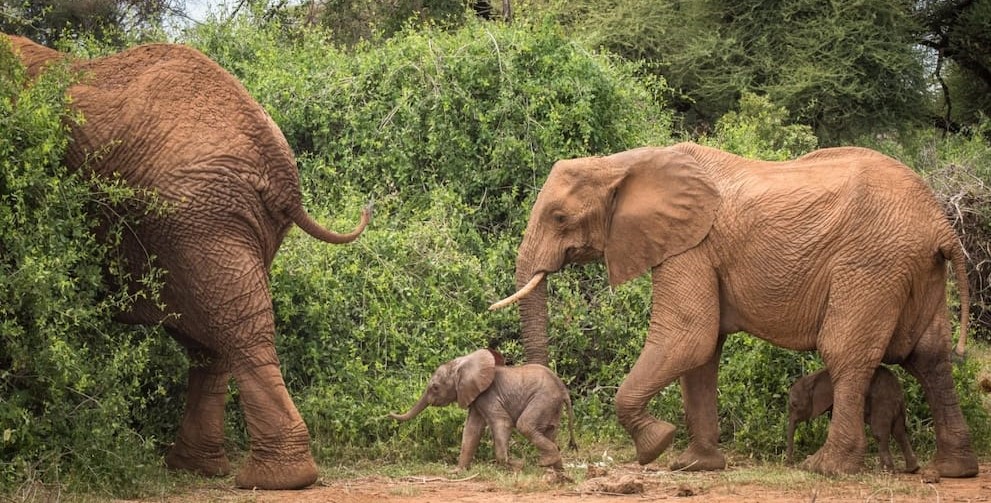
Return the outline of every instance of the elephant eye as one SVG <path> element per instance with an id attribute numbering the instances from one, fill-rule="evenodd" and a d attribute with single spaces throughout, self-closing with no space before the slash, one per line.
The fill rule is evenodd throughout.
<path id="1" fill-rule="evenodd" d="M 557 211 L 552 214 L 552 217 L 555 222 L 560 225 L 563 225 L 567 223 L 568 217 L 564 212 Z"/>

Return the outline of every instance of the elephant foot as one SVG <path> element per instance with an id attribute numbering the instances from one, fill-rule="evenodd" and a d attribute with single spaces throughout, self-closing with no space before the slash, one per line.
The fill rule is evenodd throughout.
<path id="1" fill-rule="evenodd" d="M 673 471 L 712 471 L 725 469 L 726 465 L 725 457 L 718 448 L 711 446 L 706 447 L 696 443 L 692 443 L 676 460 L 671 463 L 670 468 Z"/>
<path id="2" fill-rule="evenodd" d="M 863 469 L 863 455 L 856 456 L 840 452 L 834 449 L 830 449 L 825 446 L 801 463 L 800 468 L 806 471 L 830 476 L 860 473 Z"/>
<path id="3" fill-rule="evenodd" d="M 940 456 L 937 453 L 937 456 L 928 467 L 926 471 L 936 471 L 941 477 L 958 478 L 967 478 L 976 476 L 979 472 L 977 458 L 972 454 L 967 455 L 955 458 L 948 458 Z"/>
<path id="4" fill-rule="evenodd" d="M 639 429 L 633 438 L 637 454 L 638 464 L 645 465 L 653 461 L 664 451 L 670 446 L 674 438 L 674 434 L 676 429 L 672 424 L 666 422 L 653 420 L 645 426 Z"/>
<path id="5" fill-rule="evenodd" d="M 560 455 L 556 453 L 552 455 L 547 455 L 541 456 L 537 464 L 542 467 L 556 469 L 563 469 L 563 461 Z"/>
<path id="6" fill-rule="evenodd" d="M 913 474 L 918 472 L 920 467 L 919 466 L 917 462 L 906 462 L 906 466 L 903 472 L 909 474 Z"/>
<path id="7" fill-rule="evenodd" d="M 170 469 L 187 471 L 209 477 L 222 477 L 228 475 L 232 472 L 230 462 L 222 449 L 204 454 L 195 453 L 180 440 L 170 449 L 165 458 L 165 464 Z"/>
<path id="8" fill-rule="evenodd" d="M 253 452 L 247 459 L 236 476 L 235 485 L 240 488 L 248 489 L 283 490 L 301 489 L 311 485 L 317 480 L 318 474 L 316 465 L 309 452 L 295 460 L 283 459 L 262 459 Z"/>
<path id="9" fill-rule="evenodd" d="M 562 469 L 552 469 L 548 468 L 545 472 L 543 479 L 546 483 L 555 485 L 568 484 L 574 483 L 574 480 L 567 476 Z"/>

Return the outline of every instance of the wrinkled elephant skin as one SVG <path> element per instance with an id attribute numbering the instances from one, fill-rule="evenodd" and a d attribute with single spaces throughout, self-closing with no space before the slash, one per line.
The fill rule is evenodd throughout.
<path id="1" fill-rule="evenodd" d="M 726 335 L 743 330 L 782 348 L 818 351 L 832 372 L 836 398 L 826 443 L 803 466 L 812 471 L 829 474 L 861 471 L 866 447 L 863 424 L 864 397 L 874 370 L 880 363 L 901 364 L 921 383 L 934 417 L 937 452 L 932 468 L 947 477 L 972 477 L 979 470 L 952 380 L 950 324 L 945 296 L 947 262 L 951 263 L 961 300 L 960 337 L 956 352 L 962 353 L 967 330 L 969 298 L 963 249 L 932 192 L 919 176 L 894 159 L 864 148 L 826 148 L 787 162 L 753 161 L 700 145 L 685 143 L 665 148 L 644 147 L 607 156 L 560 160 L 553 166 L 534 203 L 516 261 L 516 289 L 525 291 L 493 306 L 519 301 L 523 345 L 528 363 L 548 363 L 546 276 L 567 265 L 604 260 L 611 285 L 621 284 L 650 270 L 653 290 L 649 330 L 641 354 L 616 393 L 617 418 L 633 438 L 640 463 L 649 463 L 670 445 L 672 426 L 649 415 L 645 405 L 668 384 L 680 379 L 690 439 L 689 447 L 671 464 L 674 469 L 720 469 L 726 462 L 718 447 L 716 371 Z"/>
<path id="2" fill-rule="evenodd" d="M 489 349 L 482 349 L 442 364 L 432 375 L 423 394 L 416 404 L 406 414 L 389 414 L 394 420 L 407 421 L 415 417 L 428 406 L 445 406 L 456 402 L 468 411 L 457 470 L 466 470 L 471 463 L 486 426 L 491 431 L 496 460 L 503 465 L 511 465 L 508 452 L 511 433 L 514 428 L 534 444 L 540 454 L 538 464 L 558 472 L 563 472 L 563 461 L 555 441 L 563 406 L 568 408 L 569 446 L 576 448 L 573 433 L 573 413 L 569 393 L 560 378 L 544 365 L 529 364 L 516 367 L 505 366 L 500 352 Z"/>
<path id="3" fill-rule="evenodd" d="M 890 437 L 894 436 L 901 448 L 905 461 L 905 473 L 915 473 L 918 469 L 917 459 L 911 446 L 907 430 L 904 394 L 898 378 L 889 370 L 881 365 L 874 373 L 865 397 L 864 421 L 870 427 L 872 434 L 877 441 L 882 469 L 893 472 L 895 467 L 890 448 Z M 794 434 L 798 423 L 811 420 L 831 410 L 833 403 L 833 389 L 831 380 L 827 369 L 823 369 L 798 379 L 789 390 L 789 421 L 787 429 L 787 447 L 786 454 L 788 462 L 792 463 L 794 448 Z"/>
<path id="4" fill-rule="evenodd" d="M 178 436 L 166 459 L 168 466 L 212 476 L 224 475 L 232 471 L 224 450 L 224 404 L 230 377 L 236 379 L 251 441 L 251 451 L 236 478 L 238 487 L 292 490 L 315 482 L 318 473 L 310 452 L 308 431 L 284 385 L 274 345 L 274 316 L 269 290 L 268 269 L 288 229 L 294 223 L 314 237 L 330 243 L 348 243 L 359 236 L 371 217 L 367 208 L 357 228 L 344 235 L 323 229 L 303 210 L 295 159 L 281 131 L 234 77 L 191 47 L 167 44 L 144 45 L 100 59 L 74 60 L 20 37 L 7 36 L 33 78 L 54 60 L 66 59 L 81 79 L 70 87 L 71 105 L 86 121 L 73 123 L 66 161 L 70 168 L 87 170 L 102 176 L 120 175 L 131 187 L 151 189 L 168 208 L 163 214 L 149 213 L 125 235 L 121 250 L 132 268 L 132 277 L 139 278 L 149 263 L 167 271 L 162 297 L 165 309 L 150 301 L 139 301 L 119 318 L 126 323 L 162 323 L 168 332 L 187 348 L 191 362 L 186 410 Z"/>

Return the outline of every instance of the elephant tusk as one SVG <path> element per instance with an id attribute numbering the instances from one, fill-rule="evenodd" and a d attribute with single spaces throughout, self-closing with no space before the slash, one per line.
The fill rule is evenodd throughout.
<path id="1" fill-rule="evenodd" d="M 512 295 L 490 305 L 488 310 L 493 311 L 501 309 L 527 296 L 547 274 L 544 272 L 539 272 L 534 275 L 528 283 Z"/>

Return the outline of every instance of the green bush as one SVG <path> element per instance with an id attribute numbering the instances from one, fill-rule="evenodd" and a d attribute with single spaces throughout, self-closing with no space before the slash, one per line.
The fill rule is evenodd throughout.
<path id="1" fill-rule="evenodd" d="M 474 22 L 452 32 L 433 28 L 403 32 L 378 45 L 360 44 L 346 52 L 328 43 L 328 34 L 315 29 L 287 39 L 279 29 L 244 18 L 225 25 L 206 25 L 191 36 L 194 43 L 238 76 L 274 117 L 298 153 L 307 207 L 334 228 L 349 228 L 366 197 L 375 196 L 374 222 L 356 244 L 332 248 L 297 233 L 290 234 L 273 266 L 272 284 L 284 373 L 313 432 L 315 448 L 322 459 L 339 456 L 346 445 L 390 452 L 415 451 L 429 459 L 456 454 L 463 413 L 455 408 L 425 412 L 415 423 L 401 426 L 385 418 L 385 412 L 407 408 L 418 397 L 427 378 L 440 363 L 496 341 L 511 360 L 521 358 L 515 311 L 487 312 L 486 306 L 512 289 L 515 254 L 535 193 L 555 159 L 616 152 L 643 144 L 666 144 L 669 140 L 670 117 L 657 98 L 664 83 L 634 78 L 635 67 L 572 43 L 560 29 L 546 24 L 509 26 Z M 575 397 L 591 389 L 600 397 L 588 430 L 596 434 L 604 422 L 610 424 L 612 393 L 632 361 L 616 358 L 637 353 L 643 333 L 623 326 L 628 320 L 614 311 L 642 298 L 642 289 L 605 300 L 606 309 L 589 309 L 578 302 L 587 284 L 602 284 L 601 273 L 575 270 L 554 277 L 552 287 L 574 292 L 575 297 L 555 296 L 555 348 L 559 373 L 575 387 Z M 569 320 L 586 314 L 610 332 L 587 349 Z M 376 447 L 399 441 L 407 445 L 414 440 L 426 449 L 388 449 Z"/>
<path id="2" fill-rule="evenodd" d="M 395 221 L 385 217 L 403 203 L 396 197 L 377 201 L 380 216 L 355 244 L 331 247 L 299 232 L 291 233 L 274 265 L 272 286 L 280 335 L 278 349 L 288 387 L 297 392 L 298 406 L 310 425 L 317 451 L 324 457 L 334 457 L 342 446 L 373 446 L 399 435 L 412 445 L 429 444 L 440 450 L 459 445 L 462 416 L 455 409 L 426 412 L 407 428 L 384 417 L 390 411 L 408 408 L 422 392 L 428 376 L 443 362 L 486 346 L 509 326 L 505 316 L 487 314 L 485 307 L 496 297 L 495 288 L 510 283 L 512 273 L 496 263 L 512 263 L 510 246 L 483 252 L 480 237 L 469 222 L 473 209 L 464 205 L 452 191 L 438 187 L 429 194 L 432 205 L 414 217 Z M 360 194 L 345 200 L 344 207 L 357 207 L 362 203 Z M 348 220 L 340 217 L 330 223 L 344 226 Z M 410 427 L 426 435 L 409 436 Z"/>
<path id="3" fill-rule="evenodd" d="M 699 142 L 748 158 L 776 161 L 790 160 L 816 149 L 818 141 L 810 126 L 798 124 L 785 125 L 789 114 L 787 108 L 773 105 L 768 98 L 751 93 L 744 93 L 739 102 L 738 110 L 729 111 L 716 121 L 714 135 L 710 138 L 703 137 Z"/>
<path id="4" fill-rule="evenodd" d="M 96 239 L 100 211 L 134 200 L 139 195 L 114 181 L 95 181 L 80 173 L 69 173 L 61 162 L 67 144 L 69 123 L 80 119 L 69 114 L 65 93 L 71 78 L 64 69 L 55 68 L 29 84 L 23 69 L 5 41 L 0 46 L 0 238 L 0 355 L 0 494 L 25 483 L 68 483 L 81 490 L 133 494 L 140 489 L 141 481 L 160 464 L 159 440 L 174 423 L 174 406 L 167 403 L 174 371 L 168 356 L 151 359 L 151 355 L 174 354 L 167 340 L 153 335 L 153 329 L 134 329 L 113 323 L 110 317 L 128 306 L 132 297 L 107 289 L 107 272 L 124 280 L 112 243 L 121 233 L 120 225 L 107 228 L 108 242 Z M 148 421 L 143 429 L 131 427 L 137 420 Z"/>
<path id="5" fill-rule="evenodd" d="M 302 158 L 301 176 L 308 191 L 333 202 L 344 185 L 381 197 L 398 193 L 412 211 L 430 204 L 423 196 L 438 184 L 453 189 L 468 206 L 479 208 L 472 216 L 478 228 L 500 231 L 522 228 L 528 206 L 525 202 L 558 158 L 609 153 L 649 143 L 660 144 L 669 140 L 670 117 L 657 98 L 664 83 L 634 78 L 636 66 L 593 52 L 570 40 L 562 30 L 549 24 L 510 26 L 472 22 L 454 32 L 431 28 L 404 32 L 378 45 L 360 45 L 347 53 L 327 43 L 325 32 L 305 31 L 298 40 L 283 41 L 275 28 L 256 28 L 247 20 L 203 29 L 192 36 L 195 44 L 241 78 L 255 97 L 264 104 Z"/>

